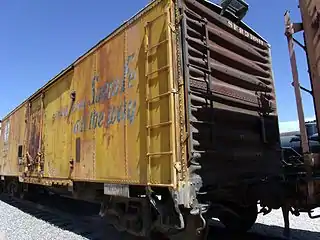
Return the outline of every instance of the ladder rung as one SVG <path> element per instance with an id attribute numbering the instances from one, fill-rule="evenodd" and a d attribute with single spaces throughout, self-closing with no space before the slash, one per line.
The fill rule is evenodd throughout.
<path id="1" fill-rule="evenodd" d="M 152 128 L 160 127 L 172 124 L 172 121 L 167 121 L 169 122 L 164 122 L 152 125 L 148 125 L 147 128 L 151 129 Z"/>
<path id="2" fill-rule="evenodd" d="M 166 39 L 152 46 L 148 49 L 145 51 L 147 53 L 151 51 L 153 49 L 164 43 L 168 41 L 168 39 Z"/>
<path id="3" fill-rule="evenodd" d="M 153 156 L 160 155 L 158 156 L 165 155 L 172 155 L 172 151 L 168 152 L 161 152 L 147 153 L 147 156 Z"/>
<path id="4" fill-rule="evenodd" d="M 147 77 L 157 72 L 159 72 L 169 68 L 171 66 L 167 65 L 165 66 L 153 71 L 154 72 L 147 73 L 146 76 Z"/>
<path id="5" fill-rule="evenodd" d="M 147 99 L 146 102 L 150 102 L 155 99 L 170 95 L 170 94 L 175 92 L 172 91 L 170 91 L 165 93 L 152 97 Z"/>

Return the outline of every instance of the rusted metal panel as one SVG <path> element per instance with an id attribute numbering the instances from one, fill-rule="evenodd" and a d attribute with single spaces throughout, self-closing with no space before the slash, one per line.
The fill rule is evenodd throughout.
<path id="1" fill-rule="evenodd" d="M 190 136 L 189 141 L 190 157 L 190 177 L 199 184 L 198 186 L 208 187 L 218 184 L 227 184 L 247 180 L 257 180 L 267 176 L 281 174 L 278 121 L 270 51 L 268 43 L 241 21 L 236 24 L 236 19 L 230 15 L 221 16 L 221 7 L 206 1 L 182 0 L 183 14 L 182 34 L 185 39 L 184 48 L 185 78 L 186 83 L 187 105 L 189 109 L 188 119 Z"/>
<path id="2" fill-rule="evenodd" d="M 71 121 L 70 116 L 71 110 L 74 105 L 71 95 L 72 91 L 73 69 L 60 78 L 56 83 L 52 85 L 44 91 L 44 109 L 45 107 L 43 126 L 43 147 L 42 147 L 44 162 L 44 177 L 55 178 L 62 178 L 67 179 L 70 175 L 70 169 L 69 162 L 71 159 Z"/>
<path id="3" fill-rule="evenodd" d="M 127 129 L 133 121 L 136 113 L 132 101 L 137 96 L 132 96 L 128 95 L 129 86 L 133 83 L 125 79 L 124 81 L 124 72 L 126 69 L 125 62 L 131 61 L 132 57 L 128 59 L 126 55 L 126 47 L 125 30 L 109 41 L 98 50 L 96 56 L 96 68 L 95 77 L 91 78 L 92 84 L 90 92 L 86 92 L 87 98 L 91 96 L 94 106 L 94 110 L 90 114 L 90 125 L 88 131 L 93 131 L 97 140 L 93 150 L 95 152 L 96 176 L 98 179 L 117 180 L 124 180 L 129 179 L 128 174 L 128 161 L 126 152 L 128 142 L 131 140 L 127 138 Z"/>
<path id="4" fill-rule="evenodd" d="M 14 114 L 7 118 L 3 120 L 1 128 L 1 138 L 0 142 L 1 152 L 1 175 L 5 175 L 18 176 L 19 172 L 23 170 L 21 161 L 19 165 L 18 153 L 19 147 L 24 145 L 24 134 L 26 126 L 24 120 L 25 113 L 25 109 L 22 105 Z M 21 151 L 24 151 L 23 147 Z"/>
<path id="5" fill-rule="evenodd" d="M 25 106 L 22 106 L 16 113 L 16 114 L 11 116 L 10 119 L 10 125 L 12 129 L 11 131 L 12 137 L 9 141 L 10 141 L 11 148 L 10 146 L 9 162 L 11 160 L 12 169 L 14 169 L 15 174 L 20 176 L 24 169 L 23 168 L 23 163 L 25 151 L 26 149 L 24 145 L 25 135 L 26 126 L 25 119 L 25 114 L 26 110 Z M 18 153 L 19 148 L 21 148 L 23 154 L 19 156 Z"/>
<path id="6" fill-rule="evenodd" d="M 74 73 L 72 81 L 72 88 L 75 92 L 76 96 L 74 106 L 70 115 L 71 123 L 71 156 L 75 161 L 76 153 L 76 139 L 80 137 L 80 161 L 74 163 L 74 169 L 72 175 L 73 179 L 86 180 L 94 179 L 94 170 L 95 168 L 94 163 L 96 158 L 95 150 L 96 142 L 100 140 L 95 138 L 95 124 L 97 120 L 95 115 L 96 111 L 96 107 L 95 100 L 98 95 L 95 91 L 95 84 L 97 80 L 96 57 L 96 52 L 85 59 L 74 68 Z"/>
<path id="7" fill-rule="evenodd" d="M 169 64 L 169 58 L 168 24 L 166 11 L 167 1 L 162 1 L 132 22 L 127 27 L 102 45 L 89 57 L 85 59 L 75 67 L 73 87 L 76 93 L 76 105 L 81 106 L 72 113 L 73 124 L 72 153 L 76 154 L 76 149 L 80 149 L 80 162 L 75 161 L 74 179 L 93 179 L 98 181 L 123 182 L 138 184 L 159 184 L 168 185 L 172 184 L 172 178 L 173 149 L 175 145 L 171 131 L 173 127 L 170 123 L 172 116 L 170 112 L 174 103 L 169 100 L 171 95 L 169 85 L 170 77 L 170 69 L 161 69 Z M 153 98 L 153 106 L 148 108 L 146 100 Z M 149 35 L 146 36 L 146 22 L 150 22 L 148 26 Z M 80 146 L 76 147 L 76 138 L 80 138 Z M 144 46 L 148 37 L 148 47 Z M 155 124 L 160 124 L 156 129 Z M 167 94 L 159 97 L 163 93 Z"/>
<path id="8" fill-rule="evenodd" d="M 10 124 L 9 118 L 7 118 L 3 120 L 1 124 L 1 136 L 0 140 L 1 152 L 0 154 L 1 158 L 1 174 L 5 174 L 6 173 L 5 171 L 7 163 L 9 147 L 9 143 L 8 140 Z"/>
<path id="9" fill-rule="evenodd" d="M 39 177 L 43 175 L 43 151 L 42 147 L 43 147 L 42 141 L 43 131 L 43 118 L 44 112 L 43 99 L 43 95 L 36 95 L 35 98 L 29 101 L 26 110 L 27 111 L 25 115 L 26 125 L 25 146 L 26 150 L 25 159 L 25 167 L 26 167 L 25 171 L 26 176 Z M 15 117 L 15 114 L 11 115 Z"/>
<path id="10" fill-rule="evenodd" d="M 42 128 L 41 123 L 42 114 L 41 113 L 41 100 L 40 96 L 33 101 L 32 100 L 30 111 L 30 116 L 28 124 L 29 132 L 27 150 L 28 154 L 30 155 L 32 159 L 35 159 L 41 147 L 40 136 Z"/>

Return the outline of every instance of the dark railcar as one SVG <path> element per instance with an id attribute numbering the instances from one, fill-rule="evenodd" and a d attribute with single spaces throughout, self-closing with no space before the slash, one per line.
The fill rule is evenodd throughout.
<path id="1" fill-rule="evenodd" d="M 257 202 L 270 208 L 279 208 L 281 204 L 281 183 L 280 179 L 282 174 L 281 155 L 274 83 L 271 61 L 270 46 L 266 41 L 241 20 L 245 13 L 240 8 L 237 14 L 231 1 L 225 1 L 222 7 L 207 1 L 182 0 L 180 5 L 182 18 L 181 25 L 181 42 L 182 46 L 185 86 L 189 140 L 189 173 L 192 184 L 191 189 L 191 196 L 195 195 L 198 202 L 193 205 L 194 211 L 199 208 L 204 209 L 209 217 L 217 217 L 230 229 L 238 231 L 249 229 L 255 221 L 257 216 Z M 237 1 L 243 8 L 247 6 L 241 1 Z"/>
<path id="2" fill-rule="evenodd" d="M 235 19 L 229 14 L 221 16 L 221 7 L 208 2 L 185 0 L 183 7 L 183 19 L 182 32 L 184 49 L 185 79 L 187 85 L 186 90 L 189 109 L 188 120 L 190 124 L 190 146 L 192 162 L 199 162 L 202 166 L 201 175 L 205 185 L 220 184 L 228 182 L 261 177 L 279 173 L 280 166 L 279 159 L 279 141 L 278 122 L 269 44 L 242 22 Z"/>

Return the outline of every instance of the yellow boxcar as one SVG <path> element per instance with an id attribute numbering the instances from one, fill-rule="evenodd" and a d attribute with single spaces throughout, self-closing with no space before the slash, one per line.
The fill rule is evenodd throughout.
<path id="1" fill-rule="evenodd" d="M 249 229 L 257 216 L 257 200 L 266 205 L 277 207 L 278 202 L 274 203 L 271 193 L 279 193 L 274 188 L 274 182 L 259 181 L 269 176 L 277 176 L 281 171 L 277 114 L 269 45 L 265 40 L 245 24 L 237 13 L 231 13 L 230 7 L 222 7 L 207 1 L 193 0 L 155 0 L 73 63 L 29 98 L 19 107 L 3 119 L 0 146 L 2 150 L 1 161 L 1 176 L 10 192 L 14 184 L 26 186 L 46 186 L 53 191 L 102 202 L 101 214 L 116 215 L 115 224 L 137 235 L 144 235 L 157 224 L 157 229 L 181 230 L 185 228 L 182 206 L 198 217 L 212 206 L 217 212 L 211 211 L 208 218 L 228 213 L 225 201 L 233 201 L 237 208 L 233 209 L 239 216 L 237 224 L 223 221 L 231 228 Z M 19 184 L 11 178 L 17 176 Z M 265 196 L 264 191 L 268 191 L 271 196 Z M 241 215 L 247 212 L 251 217 Z M 156 209 L 156 214 L 149 209 Z"/>
<path id="2" fill-rule="evenodd" d="M 173 78 L 172 32 L 170 23 L 174 13 L 171 9 L 171 1 L 160 1 L 154 3 L 129 22 L 100 43 L 26 101 L 29 107 L 25 116 L 23 107 L 10 115 L 11 132 L 9 140 L 12 146 L 6 154 L 8 160 L 17 158 L 17 145 L 22 144 L 26 136 L 25 155 L 26 168 L 24 181 L 36 181 L 31 178 L 41 179 L 41 182 L 50 184 L 52 179 L 69 182 L 68 180 L 109 182 L 139 184 L 151 184 L 173 186 L 176 181 L 174 165 L 179 144 L 176 140 L 177 117 L 176 88 Z M 4 157 L 3 174 L 18 175 L 18 170 L 16 162 L 7 163 Z M 27 121 L 27 132 L 25 137 L 25 117 Z"/>

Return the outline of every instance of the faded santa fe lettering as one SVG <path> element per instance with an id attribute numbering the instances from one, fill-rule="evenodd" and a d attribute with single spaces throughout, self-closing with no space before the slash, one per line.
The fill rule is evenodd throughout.
<path id="1" fill-rule="evenodd" d="M 123 76 L 119 78 L 113 79 L 110 81 L 104 82 L 101 86 L 97 87 L 97 83 L 100 81 L 100 77 L 98 75 L 94 75 L 91 81 L 91 97 L 88 103 L 84 101 L 86 100 L 81 100 L 77 102 L 72 106 L 71 113 L 73 113 L 79 110 L 82 110 L 86 108 L 88 104 L 90 105 L 107 101 L 114 97 L 124 93 L 126 89 L 132 88 L 134 85 L 134 81 L 136 78 L 136 74 L 134 70 L 129 66 L 135 58 L 135 53 L 131 53 L 125 60 L 124 67 Z M 64 118 L 68 116 L 69 106 L 65 106 L 60 110 L 59 110 L 52 115 L 53 120 L 60 118 Z"/>
<path id="2" fill-rule="evenodd" d="M 116 122 L 118 123 L 125 120 L 128 120 L 130 124 L 134 121 L 135 115 L 136 105 L 136 101 L 131 101 L 131 100 L 127 102 L 129 103 L 124 102 L 117 106 L 111 106 L 108 111 L 107 115 L 107 119 L 105 123 L 106 128 L 107 127 L 115 123 Z"/>
<path id="3" fill-rule="evenodd" d="M 86 118 L 84 117 L 82 118 L 77 120 L 74 125 L 73 130 L 74 133 L 84 132 L 85 130 L 86 122 Z"/>
<path id="4" fill-rule="evenodd" d="M 52 119 L 55 120 L 56 120 L 60 118 L 66 117 L 68 115 L 68 111 L 69 111 L 67 107 L 65 107 L 61 109 L 54 113 L 53 112 Z"/>
<path id="5" fill-rule="evenodd" d="M 133 87 L 133 80 L 135 79 L 136 75 L 135 71 L 133 70 L 129 67 L 130 63 L 134 60 L 135 55 L 134 53 L 130 55 L 129 55 L 125 61 L 124 68 L 123 78 L 121 79 L 115 79 L 110 82 L 106 82 L 101 86 L 97 88 L 96 86 L 99 81 L 99 76 L 94 76 L 92 80 L 92 91 L 91 89 L 92 95 L 92 99 L 91 104 L 93 104 L 103 102 L 119 95 L 125 92 L 126 87 L 129 88 Z M 126 84 L 126 80 L 127 78 L 127 82 Z"/>
<path id="6" fill-rule="evenodd" d="M 75 122 L 73 127 L 73 131 L 75 134 L 89 130 L 105 127 L 106 128 L 114 124 L 117 124 L 124 121 L 128 121 L 129 125 L 133 123 L 135 118 L 137 102 L 133 99 L 129 99 L 122 101 L 118 104 L 108 104 L 108 108 L 105 110 L 100 112 L 95 110 L 90 112 L 87 117 L 83 117 Z M 130 54 L 127 58 L 124 65 L 123 78 L 115 79 L 109 82 L 102 83 L 99 87 L 97 86 L 100 80 L 101 80 L 98 75 L 93 76 L 91 83 L 91 97 L 88 102 L 89 105 L 100 103 L 104 103 L 107 101 L 124 93 L 126 89 L 132 88 L 134 85 L 134 81 L 136 78 L 136 73 L 130 66 L 135 57 L 135 54 Z M 76 104 L 77 108 L 81 110 L 82 104 Z M 82 107 L 84 108 L 87 106 Z"/>
<path id="7" fill-rule="evenodd" d="M 115 79 L 110 82 L 107 82 L 103 83 L 103 85 L 99 87 L 96 87 L 96 82 L 100 81 L 99 80 L 99 76 L 94 76 L 92 80 L 92 87 L 91 91 L 92 93 L 92 97 L 91 104 L 94 104 L 104 102 L 116 96 L 120 93 L 122 93 L 124 92 L 124 88 L 122 87 L 124 80 Z M 121 89 L 123 91 L 118 91 Z"/>
<path id="8" fill-rule="evenodd" d="M 258 38 L 252 34 L 245 30 L 240 27 L 234 23 L 232 21 L 228 20 L 228 26 L 241 34 L 250 39 L 264 46 L 265 45 L 264 41 Z"/>
<path id="9" fill-rule="evenodd" d="M 81 132 L 85 132 L 87 129 L 91 130 L 104 127 L 107 128 L 115 123 L 119 123 L 123 121 L 128 121 L 130 125 L 134 122 L 136 111 L 136 101 L 129 100 L 128 102 L 124 101 L 117 105 L 110 105 L 107 112 L 101 111 L 97 111 L 93 110 L 93 111 L 89 113 L 89 119 L 82 117 L 81 119 L 77 120 L 73 128 L 73 132 L 76 134 Z"/>
<path id="10" fill-rule="evenodd" d="M 128 78 L 128 88 L 131 88 L 133 85 L 132 81 L 135 79 L 135 75 L 136 75 L 135 71 L 131 70 L 131 67 L 130 69 L 129 65 L 134 59 L 135 55 L 134 53 L 130 55 L 129 55 L 126 60 L 125 62 L 124 69 L 124 79 Z"/>

